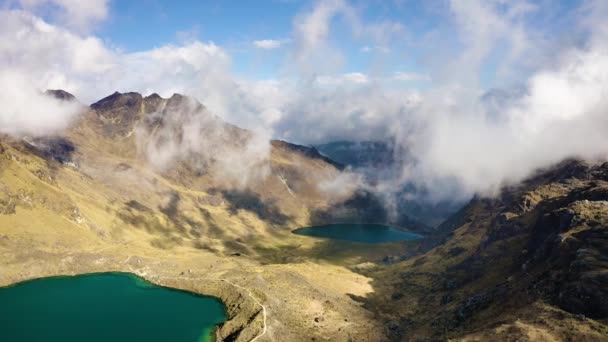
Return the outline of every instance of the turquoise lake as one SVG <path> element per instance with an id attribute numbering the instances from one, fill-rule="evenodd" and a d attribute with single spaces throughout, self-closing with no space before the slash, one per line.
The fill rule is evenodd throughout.
<path id="1" fill-rule="evenodd" d="M 5 342 L 20 341 L 60 341 L 64 342 L 79 341 L 210 341 L 215 327 L 227 319 L 225 308 L 221 301 L 213 297 L 200 296 L 192 293 L 156 286 L 136 276 L 124 273 L 101 273 L 77 276 L 43 278 L 21 283 L 0 289 L 0 340 Z"/>
<path id="2" fill-rule="evenodd" d="M 293 231 L 295 234 L 322 238 L 342 240 L 373 244 L 418 239 L 424 237 L 418 234 L 407 232 L 388 226 L 376 224 L 330 224 L 326 225 L 300 228 Z"/>

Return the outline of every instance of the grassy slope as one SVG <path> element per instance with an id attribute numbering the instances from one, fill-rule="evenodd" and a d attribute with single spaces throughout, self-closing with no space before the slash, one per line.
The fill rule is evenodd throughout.
<path id="1" fill-rule="evenodd" d="M 4 137 L 0 142 L 0 286 L 40 276 L 108 271 L 135 272 L 155 282 L 219 296 L 230 304 L 236 323 L 227 325 L 226 331 L 238 330 L 238 320 L 254 319 L 241 334 L 243 341 L 261 332 L 262 319 L 252 302 L 239 303 L 223 283 L 214 279 L 224 278 L 246 287 L 268 308 L 268 340 L 330 339 L 335 341 L 400 339 L 421 340 L 455 337 L 479 341 L 495 335 L 507 339 L 557 340 L 572 339 L 604 340 L 608 335 L 604 320 L 579 317 L 562 308 L 576 308 L 577 302 L 558 302 L 555 295 L 596 281 L 601 284 L 607 266 L 600 259 L 582 260 L 592 271 L 562 275 L 572 262 L 551 254 L 537 256 L 535 250 L 548 250 L 535 242 L 552 234 L 553 221 L 543 222 L 542 217 L 565 208 L 575 213 L 579 224 L 571 224 L 560 232 L 574 248 L 564 250 L 564 255 L 576 255 L 581 248 L 605 254 L 603 238 L 588 235 L 606 228 L 604 207 L 601 203 L 606 179 L 585 167 L 561 168 L 559 174 L 548 173 L 512 190 L 495 200 L 476 200 L 443 226 L 447 234 L 432 239 L 444 242 L 425 252 L 425 246 L 434 246 L 433 240 L 420 246 L 409 243 L 387 244 L 378 249 L 359 244 L 324 241 L 292 234 L 290 229 L 310 224 L 315 213 L 331 211 L 334 205 L 315 187 L 320 181 L 334 178 L 340 171 L 324 161 L 279 145 L 272 147 L 269 176 L 243 191 L 224 187 L 211 175 L 198 175 L 183 164 L 165 173 L 153 172 L 136 153 L 133 135 L 105 137 L 96 113 L 88 111 L 67 136 L 76 145 L 71 164 L 58 162 L 31 149 L 27 144 Z M 296 196 L 291 195 L 278 176 L 284 178 Z M 532 260 L 526 272 L 520 272 L 525 261 Z M 552 287 L 542 279 L 549 279 L 560 286 Z M 239 310 L 256 316 L 239 317 Z"/>
<path id="2" fill-rule="evenodd" d="M 320 241 L 289 233 L 291 229 L 306 224 L 311 204 L 325 205 L 314 191 L 303 187 L 314 180 L 338 172 L 333 166 L 284 150 L 273 150 L 272 156 L 273 167 L 280 167 L 284 170 L 296 169 L 314 178 L 304 179 L 298 174 L 290 176 L 302 184 L 303 198 L 287 198 L 285 186 L 275 177 L 241 197 L 230 197 L 232 193 L 212 192 L 209 183 L 196 185 L 199 180 L 188 180 L 191 184 L 177 183 L 168 176 L 151 171 L 138 159 L 130 156 L 122 141 L 102 141 L 85 126 L 70 133 L 78 148 L 73 156 L 76 167 L 38 156 L 23 143 L 3 138 L 0 159 L 0 266 L 0 285 L 42 276 L 107 271 L 131 271 L 157 282 L 218 295 L 224 299 L 224 293 L 200 286 L 210 279 L 226 278 L 250 289 L 268 307 L 268 339 L 281 340 L 289 335 L 294 341 L 306 336 L 332 336 L 337 340 L 345 340 L 358 334 L 370 334 L 370 340 L 381 340 L 380 329 L 371 318 L 371 314 L 350 298 L 348 294 L 363 296 L 372 291 L 369 280 L 339 265 L 303 260 L 296 264 L 275 264 L 258 252 L 285 249 L 314 250 Z M 259 314 L 251 325 L 260 332 L 261 319 Z M 241 201 L 260 201 L 260 206 L 249 207 Z M 267 212 L 267 203 L 275 203 L 274 211 Z M 243 332 L 243 338 L 255 336 L 254 332 Z M 271 215 L 283 215 L 288 218 L 277 220 Z M 325 317 L 322 322 L 315 322 L 314 317 Z M 200 279 L 194 283 L 183 276 Z"/>

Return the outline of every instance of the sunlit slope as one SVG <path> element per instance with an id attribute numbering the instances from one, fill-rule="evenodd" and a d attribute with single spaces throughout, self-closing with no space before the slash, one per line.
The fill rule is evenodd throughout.
<path id="1" fill-rule="evenodd" d="M 147 114 L 158 109 L 152 107 L 153 100 L 168 102 L 172 101 L 153 97 L 143 98 L 138 94 L 114 95 L 114 102 L 93 105 L 64 137 L 32 141 L 31 144 L 14 141 L 6 147 L 2 184 L 9 188 L 3 195 L 8 198 L 19 198 L 19 193 L 29 194 L 32 202 L 31 208 L 27 208 L 26 199 L 16 205 L 22 210 L 45 211 L 44 215 L 56 215 L 93 232 L 100 239 L 128 240 L 132 235 L 145 234 L 151 242 L 160 247 L 169 247 L 176 244 L 186 244 L 221 251 L 228 246 L 240 251 L 250 250 L 252 241 L 263 244 L 266 239 L 274 244 L 276 235 L 287 235 L 290 229 L 309 223 L 310 213 L 332 204 L 318 186 L 325 181 L 330 181 L 340 173 L 338 168 L 319 157 L 312 157 L 286 143 L 274 142 L 270 145 L 265 174 L 246 184 L 232 184 L 232 179 L 216 174 L 212 167 L 196 166 L 187 157 L 161 169 L 152 167 L 138 148 L 133 132 Z M 213 117 L 214 125 L 221 125 L 223 144 L 233 144 L 236 150 L 248 138 L 249 132 L 221 122 Z M 59 152 L 62 143 L 71 147 Z"/>
<path id="2" fill-rule="evenodd" d="M 381 330 L 370 314 L 348 295 L 364 296 L 373 291 L 369 279 L 340 266 L 303 260 L 296 264 L 268 264 L 267 255 L 275 250 L 313 250 L 320 242 L 293 234 L 290 229 L 309 224 L 317 211 L 328 210 L 334 203 L 352 195 L 352 189 L 329 197 L 319 185 L 341 176 L 340 168 L 307 148 L 276 141 L 270 143 L 265 173 L 255 181 L 242 185 L 233 178 L 218 176 L 210 158 L 208 168 L 193 167 L 188 157 L 177 161 L 169 168 L 155 168 L 138 147 L 137 137 L 132 127 L 138 127 L 145 116 L 140 113 L 146 105 L 144 99 L 119 105 L 111 110 L 134 110 L 137 115 L 123 114 L 114 118 L 100 109 L 91 108 L 63 135 L 43 138 L 22 138 L 0 137 L 0 258 L 0 286 L 42 276 L 112 271 L 133 272 L 157 283 L 221 297 L 228 306 L 232 317 L 218 333 L 244 342 L 263 332 L 264 322 L 263 310 L 250 298 L 256 298 L 265 305 L 269 315 L 265 338 L 275 341 L 287 336 L 296 341 L 300 336 L 334 336 L 339 340 Z M 225 152 L 244 146 L 249 132 L 230 126 L 223 131 L 231 135 L 217 138 L 222 144 L 230 144 Z M 244 290 L 225 283 L 222 279 L 243 286 Z M 374 334 L 374 340 L 382 340 L 383 333 Z M 325 317 L 323 322 L 314 321 L 319 316 Z"/>

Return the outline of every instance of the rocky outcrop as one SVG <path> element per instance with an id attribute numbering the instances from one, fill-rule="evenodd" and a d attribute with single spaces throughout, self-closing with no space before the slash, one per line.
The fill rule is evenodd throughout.
<path id="1" fill-rule="evenodd" d="M 142 118 L 144 114 L 143 109 L 143 98 L 141 94 L 133 92 L 123 94 L 116 92 L 111 95 L 89 106 L 96 112 L 102 123 L 104 135 L 108 137 L 124 137 L 130 134 L 133 130 L 135 126 Z"/>
<path id="2" fill-rule="evenodd" d="M 541 216 L 533 228 L 532 237 L 526 250 L 534 251 L 531 257 L 523 262 L 527 272 L 542 272 L 546 275 L 535 285 L 550 296 L 551 301 L 567 311 L 593 318 L 603 319 L 608 317 L 608 184 L 598 184 L 591 189 L 578 191 L 568 196 L 565 202 L 578 198 L 578 199 Z"/>
<path id="3" fill-rule="evenodd" d="M 25 138 L 26 146 L 35 153 L 46 159 L 54 160 L 61 163 L 67 163 L 72 161 L 72 156 L 76 149 L 75 144 L 67 138 L 58 136 L 50 136 L 46 137 L 41 137 L 26 139 Z"/>
<path id="4" fill-rule="evenodd" d="M 461 266 L 465 271 L 468 267 L 475 273 L 485 274 L 497 258 L 512 260 L 511 273 L 504 274 L 503 279 L 517 277 L 521 281 L 516 284 L 510 284 L 505 296 L 498 296 L 502 300 L 520 293 L 534 293 L 534 298 L 545 298 L 552 303 L 569 312 L 599 319 L 608 318 L 608 183 L 604 178 L 608 171 L 608 164 L 591 166 L 579 161 L 569 161 L 532 179 L 520 189 L 505 193 L 493 206 L 499 211 L 491 215 L 489 228 L 477 251 Z M 523 248 L 518 248 L 518 241 L 523 242 Z M 494 290 L 504 285 L 497 284 Z"/>
<path id="5" fill-rule="evenodd" d="M 593 320 L 604 320 L 608 318 L 608 163 L 591 165 L 582 161 L 570 160 L 539 173 L 518 185 L 507 188 L 496 198 L 476 198 L 439 228 L 440 233 L 435 245 L 418 255 L 376 275 L 378 292 L 382 293 L 385 285 L 389 292 L 402 294 L 389 307 L 396 312 L 405 312 L 396 318 L 393 313 L 389 322 L 403 322 L 391 330 L 396 340 L 401 336 L 418 336 L 421 340 L 431 336 L 438 339 L 451 338 L 503 325 L 540 329 L 535 322 L 517 323 L 515 319 L 523 314 L 530 316 L 556 310 L 562 314 L 551 314 L 544 326 L 558 331 L 566 324 L 561 321 L 577 322 L 572 330 L 560 332 L 561 339 L 583 334 L 590 340 L 596 340 L 600 336 L 608 337 L 608 328 L 586 333 L 593 326 L 602 325 Z M 409 306 L 407 310 L 400 309 L 399 305 Z M 395 273 L 400 275 L 400 279 L 395 279 Z"/>

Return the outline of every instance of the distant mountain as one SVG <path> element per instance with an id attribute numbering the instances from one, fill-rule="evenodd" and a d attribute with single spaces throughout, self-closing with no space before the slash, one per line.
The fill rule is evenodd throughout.
<path id="1" fill-rule="evenodd" d="M 88 107 L 65 132 L 50 137 L 0 137 L 0 287 L 39 277 L 107 272 L 129 272 L 156 284 L 218 297 L 225 304 L 228 320 L 216 329 L 217 341 L 279 340 L 284 341 L 318 340 L 423 341 L 461 340 L 466 341 L 606 341 L 608 312 L 608 165 L 568 160 L 503 191 L 497 198 L 475 198 L 434 229 L 419 223 L 419 216 L 431 221 L 448 216 L 452 203 L 434 205 L 401 197 L 425 191 L 407 183 L 393 190 L 397 198 L 392 209 L 385 193 L 358 188 L 347 166 L 378 182 L 383 180 L 366 172 L 375 170 L 379 173 L 398 171 L 403 160 L 392 157 L 390 144 L 340 142 L 330 146 L 334 159 L 318 149 L 276 140 L 271 141 L 222 120 L 196 100 L 176 93 L 167 99 L 156 94 L 114 93 Z M 421 232 L 424 239 L 375 245 L 313 238 L 291 233 L 298 227 L 338 222 L 385 223 Z M 63 90 L 47 93 L 69 101 L 78 101 Z"/>
<path id="2" fill-rule="evenodd" d="M 123 93 L 116 92 L 87 107 L 67 130 L 55 136 L 18 138 L 0 134 L 0 261 L 0 286 L 43 276 L 116 271 L 136 273 L 155 283 L 219 297 L 226 305 L 230 319 L 217 330 L 217 341 L 249 341 L 262 333 L 267 321 L 271 330 L 280 331 L 282 340 L 295 341 L 304 336 L 320 339 L 330 335 L 339 340 L 370 334 L 382 334 L 378 325 L 369 321 L 369 314 L 348 296 L 353 293 L 364 294 L 370 286 L 368 280 L 345 268 L 328 263 L 317 263 L 317 253 L 324 252 L 325 241 L 293 234 L 292 230 L 304 226 L 332 223 L 337 219 L 349 222 L 394 223 L 373 194 L 347 185 L 338 187 L 327 186 L 344 175 L 342 165 L 322 155 L 314 148 L 258 137 L 255 133 L 225 122 L 193 98 L 177 94 L 164 98 L 156 94 L 145 96 L 135 92 Z M 315 310 L 303 312 L 300 308 L 314 301 L 332 313 L 325 318 L 326 326 L 311 332 L 308 324 L 321 314 Z M 73 95 L 61 90 L 49 90 L 47 94 L 66 101 L 78 101 Z M 426 227 L 404 219 L 399 226 L 420 231 Z M 232 283 L 254 289 L 249 296 Z M 267 320 L 258 299 L 267 307 L 272 316 Z M 348 329 L 336 330 L 342 325 L 348 325 Z"/>
<path id="3" fill-rule="evenodd" d="M 324 144 L 314 145 L 322 154 L 344 165 L 348 165 L 354 168 L 381 168 L 394 163 L 394 151 L 392 143 L 380 141 L 337 141 Z"/>
<path id="4" fill-rule="evenodd" d="M 45 94 L 49 95 L 61 100 L 68 101 L 76 101 L 76 100 L 75 96 L 68 92 L 60 89 L 50 89 L 45 91 Z"/>
<path id="5" fill-rule="evenodd" d="M 397 149 L 392 141 L 336 141 L 315 146 L 322 154 L 346 166 L 363 175 L 372 186 L 378 183 L 395 178 L 400 175 L 401 168 L 414 161 L 404 149 Z M 398 221 L 415 220 L 429 226 L 436 226 L 464 205 L 462 201 L 455 201 L 447 200 L 436 202 L 431 202 L 426 199 L 425 190 L 417 186 L 414 182 L 400 184 L 398 188 L 394 188 L 390 194 L 384 193 L 378 195 L 390 201 Z"/>

